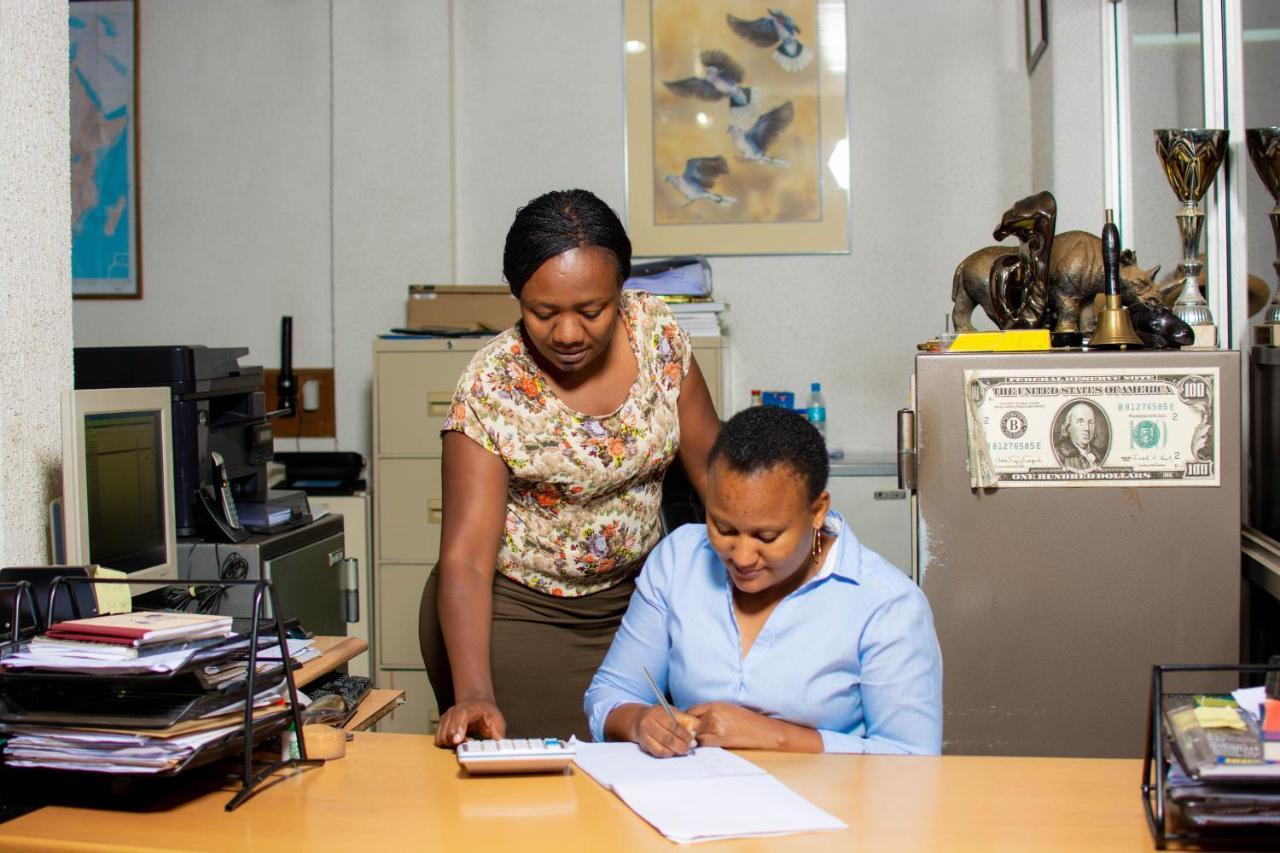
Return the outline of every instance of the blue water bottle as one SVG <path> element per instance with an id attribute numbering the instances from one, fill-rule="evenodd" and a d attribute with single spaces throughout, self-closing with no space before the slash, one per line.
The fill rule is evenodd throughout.
<path id="1" fill-rule="evenodd" d="M 822 394 L 820 382 L 813 382 L 808 400 L 806 413 L 808 419 L 818 430 L 825 440 L 827 434 L 826 425 L 826 411 L 825 400 Z"/>

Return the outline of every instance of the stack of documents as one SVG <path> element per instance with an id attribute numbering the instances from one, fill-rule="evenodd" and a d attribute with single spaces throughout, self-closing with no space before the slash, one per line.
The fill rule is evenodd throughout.
<path id="1" fill-rule="evenodd" d="M 44 639 L 65 641 L 92 642 L 136 649 L 166 643 L 182 642 L 213 637 L 226 637 L 231 633 L 232 617 L 221 615 L 163 611 L 137 611 L 59 622 L 50 627 Z"/>
<path id="2" fill-rule="evenodd" d="M 1177 806 L 1177 818 L 1193 827 L 1280 827 L 1280 762 L 1268 759 L 1260 723 L 1266 720 L 1266 703 L 1276 701 L 1267 697 L 1263 687 L 1236 690 L 1231 697 L 1208 694 L 1165 694 L 1162 698 L 1164 725 L 1174 754 L 1167 773 L 1167 788 L 1170 800 Z"/>
<path id="3" fill-rule="evenodd" d="M 293 638 L 287 638 L 286 641 L 289 658 L 295 662 L 301 664 L 321 656 L 321 652 L 315 647 L 313 639 Z M 277 644 L 265 648 L 261 648 L 258 654 L 259 660 L 281 660 L 281 649 Z"/>
<path id="4" fill-rule="evenodd" d="M 722 333 L 720 323 L 720 313 L 726 308 L 725 304 L 717 301 L 690 301 L 674 303 L 669 305 L 679 324 L 691 337 L 720 337 Z"/>
<path id="5" fill-rule="evenodd" d="M 710 265 L 703 256 L 689 256 L 633 263 L 630 277 L 624 281 L 623 288 L 640 290 L 662 296 L 710 298 L 712 279 Z"/>
<path id="6" fill-rule="evenodd" d="M 739 837 L 754 837 L 846 829 L 845 823 L 804 799 L 757 765 L 720 748 L 701 747 L 686 757 L 654 759 L 632 743 L 576 743 L 575 763 L 603 787 L 611 790 L 642 818 L 673 842 L 685 843 Z"/>
<path id="7" fill-rule="evenodd" d="M 31 644 L 4 658 L 0 663 L 5 669 L 22 670 L 31 669 L 105 675 L 124 675 L 144 673 L 173 673 L 186 665 L 200 649 L 191 647 L 143 652 L 133 657 L 101 656 L 93 649 L 57 648 L 36 645 L 34 639 Z"/>
<path id="8" fill-rule="evenodd" d="M 249 696 L 247 678 L 250 640 L 230 632 L 231 618 L 198 614 L 154 612 L 115 615 L 60 623 L 53 630 L 0 659 L 0 732 L 4 732 L 4 761 L 11 766 L 141 774 L 177 772 L 231 752 L 243 745 L 245 706 L 250 701 L 255 709 L 255 740 L 279 730 L 289 709 L 283 656 L 315 654 L 310 641 L 293 641 L 282 651 L 275 635 L 260 637 L 254 694 Z"/>
<path id="9" fill-rule="evenodd" d="M 624 288 L 644 291 L 657 295 L 668 303 L 680 326 L 692 337 L 721 337 L 720 315 L 726 308 L 725 304 L 712 300 L 711 267 L 704 257 L 696 256 L 667 259 L 633 264 L 631 276 L 624 283 Z"/>
<path id="10" fill-rule="evenodd" d="M 152 611 L 141 611 L 60 622 L 19 650 L 0 661 L 8 669 L 42 669 L 115 674 L 175 672 L 202 650 L 218 645 L 232 635 L 231 618 L 223 616 Z"/>
<path id="11" fill-rule="evenodd" d="M 0 726 L 8 737 L 4 749 L 5 764 L 11 766 L 113 773 L 152 774 L 174 770 L 193 758 L 201 749 L 225 740 L 241 731 L 244 725 L 243 712 L 231 712 L 200 719 L 185 721 L 161 730 L 102 729 L 13 725 Z M 286 711 L 278 695 L 278 690 L 273 690 L 275 701 L 266 696 L 254 704 L 262 706 L 255 713 L 255 721 L 259 723 L 282 716 Z"/>

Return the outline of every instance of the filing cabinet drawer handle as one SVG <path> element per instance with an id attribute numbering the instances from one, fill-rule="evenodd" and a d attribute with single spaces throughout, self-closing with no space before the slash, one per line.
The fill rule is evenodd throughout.
<path id="1" fill-rule="evenodd" d="M 441 524 L 443 519 L 443 504 L 442 499 L 428 499 L 427 507 L 428 513 L 428 523 L 433 524 Z"/>
<path id="2" fill-rule="evenodd" d="M 452 391 L 442 392 L 427 392 L 427 411 L 429 417 L 438 418 L 446 417 L 449 413 L 452 402 Z"/>

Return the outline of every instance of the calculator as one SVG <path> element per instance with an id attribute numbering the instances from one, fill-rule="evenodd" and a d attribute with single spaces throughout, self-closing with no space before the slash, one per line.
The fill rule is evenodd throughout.
<path id="1" fill-rule="evenodd" d="M 572 760 L 576 751 L 573 745 L 556 738 L 530 738 L 532 739 L 468 740 L 457 746 L 456 754 L 459 764 L 471 774 L 488 774 L 541 773 L 562 772 Z"/>

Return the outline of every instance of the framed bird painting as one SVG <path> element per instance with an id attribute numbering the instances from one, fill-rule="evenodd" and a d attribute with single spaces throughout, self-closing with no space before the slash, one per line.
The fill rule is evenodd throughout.
<path id="1" fill-rule="evenodd" d="M 845 0 L 624 0 L 628 227 L 637 256 L 849 252 L 849 170 Z"/>

